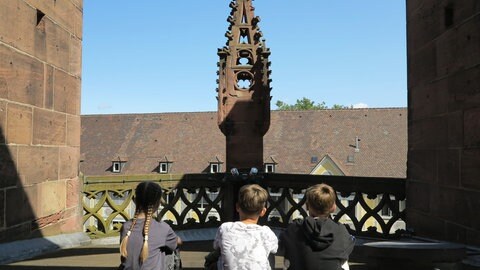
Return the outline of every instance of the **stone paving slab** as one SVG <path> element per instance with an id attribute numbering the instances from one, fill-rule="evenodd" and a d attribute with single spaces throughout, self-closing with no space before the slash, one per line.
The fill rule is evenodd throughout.
<path id="1" fill-rule="evenodd" d="M 25 270 L 29 269 L 34 270 L 42 270 L 51 269 L 55 270 L 66 269 L 77 269 L 81 270 L 85 269 L 96 270 L 105 270 L 116 269 L 119 259 L 118 250 L 118 246 L 109 246 L 97 247 L 85 246 L 75 248 L 65 249 L 54 252 L 31 259 L 6 265 L 1 265 L 0 268 L 2 270 L 6 269 Z"/>
<path id="2" fill-rule="evenodd" d="M 48 269 L 59 270 L 71 270 L 75 269 L 82 270 L 116 270 L 119 263 L 119 254 L 118 245 L 113 246 L 87 246 L 62 250 L 27 260 L 6 265 L 0 265 L 0 270 L 44 270 Z M 208 253 L 204 252 L 192 252 L 186 251 L 181 253 L 182 261 L 186 270 L 202 269 L 204 256 Z"/>
<path id="3" fill-rule="evenodd" d="M 65 249 L 31 259 L 6 265 L 0 265 L 0 270 L 74 270 L 116 270 L 119 262 L 119 256 L 118 245 L 110 245 L 108 246 L 86 246 L 75 248 Z M 181 256 L 184 270 L 199 270 L 203 269 L 204 256 L 208 253 L 201 251 L 193 251 L 201 246 L 200 242 L 195 245 L 189 246 L 187 251 L 181 251 Z M 282 257 L 276 257 L 276 270 L 282 269 Z M 366 269 L 361 265 L 352 264 L 350 269 L 355 270 L 361 270 Z"/>

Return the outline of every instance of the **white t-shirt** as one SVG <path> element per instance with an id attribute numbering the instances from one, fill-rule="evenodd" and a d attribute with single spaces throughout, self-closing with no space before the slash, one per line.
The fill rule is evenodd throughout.
<path id="1" fill-rule="evenodd" d="M 239 221 L 237 222 L 227 222 L 222 224 L 218 230 L 214 242 L 214 248 L 220 248 L 221 254 L 219 261 L 219 269 L 232 270 L 270 270 L 271 268 L 268 259 L 269 253 L 276 254 L 278 247 L 278 240 L 276 236 L 270 228 L 266 226 L 262 226 L 255 224 L 247 224 Z"/>

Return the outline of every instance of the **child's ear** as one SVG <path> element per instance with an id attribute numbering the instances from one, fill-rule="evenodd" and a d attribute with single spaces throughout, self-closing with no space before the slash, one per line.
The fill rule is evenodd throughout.
<path id="1" fill-rule="evenodd" d="M 337 207 L 335 203 L 334 203 L 330 210 L 330 213 L 334 213 L 336 211 Z"/>
<path id="2" fill-rule="evenodd" d="M 263 217 L 266 213 L 266 209 L 267 211 L 266 207 L 263 207 L 263 208 L 260 213 L 260 217 Z"/>

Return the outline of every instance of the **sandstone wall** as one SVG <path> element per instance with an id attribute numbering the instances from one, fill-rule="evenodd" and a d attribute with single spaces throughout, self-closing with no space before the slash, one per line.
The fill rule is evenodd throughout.
<path id="1" fill-rule="evenodd" d="M 79 231 L 81 227 L 80 185 L 78 173 L 80 138 L 80 96 L 83 0 L 0 0 L 0 242 Z"/>
<path id="2" fill-rule="evenodd" d="M 407 202 L 407 216 L 408 226 L 414 229 L 417 234 L 435 238 L 480 245 L 480 149 L 480 0 L 407 0 L 407 19 L 409 130 Z"/>

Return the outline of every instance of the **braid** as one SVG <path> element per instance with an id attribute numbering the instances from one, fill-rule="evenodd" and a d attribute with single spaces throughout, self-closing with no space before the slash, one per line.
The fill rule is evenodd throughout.
<path id="1" fill-rule="evenodd" d="M 135 213 L 132 223 L 129 229 L 126 234 L 126 235 L 122 240 L 120 246 L 120 252 L 122 257 L 126 258 L 128 254 L 127 251 L 127 249 L 128 239 L 137 221 L 137 217 L 138 217 L 139 212 L 138 209 Z"/>
<path id="2" fill-rule="evenodd" d="M 145 181 L 140 183 L 139 183 L 135 189 L 135 196 L 134 200 L 138 214 L 145 214 L 145 221 L 143 231 L 144 240 L 140 252 L 139 260 L 140 264 L 141 264 L 147 260 L 149 255 L 148 241 L 149 233 L 149 229 L 153 215 L 154 211 L 156 211 L 159 205 L 162 193 L 161 187 L 156 183 L 149 181 Z M 127 252 L 122 252 L 122 256 Z"/>
<path id="3" fill-rule="evenodd" d="M 153 205 L 150 205 L 148 208 L 147 212 L 146 221 L 145 219 L 143 234 L 144 232 L 144 240 L 142 250 L 140 254 L 140 262 L 144 262 L 147 259 L 149 251 L 148 248 L 148 239 L 150 223 L 153 215 Z"/>

